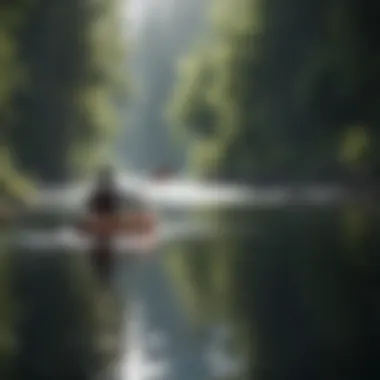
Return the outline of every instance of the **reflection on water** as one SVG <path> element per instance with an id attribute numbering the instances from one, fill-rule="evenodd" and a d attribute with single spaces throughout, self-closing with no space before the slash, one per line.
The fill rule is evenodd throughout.
<path id="1" fill-rule="evenodd" d="M 203 218 L 220 229 L 218 234 L 205 234 L 203 239 L 191 239 L 192 234 L 163 242 L 151 258 L 137 261 L 126 255 L 119 257 L 115 279 L 115 291 L 111 294 L 101 293 L 90 273 L 85 255 L 67 255 L 69 249 L 49 247 L 48 255 L 36 255 L 25 247 L 2 247 L 0 298 L 1 311 L 0 328 L 2 341 L 6 335 L 17 344 L 3 344 L 1 351 L 1 379 L 90 379 L 111 377 L 132 380 L 159 379 L 173 380 L 214 379 L 344 379 L 379 378 L 376 342 L 380 334 L 379 271 L 379 254 L 378 214 L 354 207 L 337 210 L 308 209 L 299 207 L 280 210 L 232 211 L 207 215 Z M 244 225 L 244 234 L 227 234 L 225 228 Z M 172 226 L 172 232 L 181 233 Z"/>

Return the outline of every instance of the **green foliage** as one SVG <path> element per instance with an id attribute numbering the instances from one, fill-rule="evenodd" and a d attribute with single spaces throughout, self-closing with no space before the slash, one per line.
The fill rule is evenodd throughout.
<path id="1" fill-rule="evenodd" d="M 30 200 L 29 196 L 32 194 L 34 186 L 33 185 L 33 181 L 25 176 L 26 175 L 21 176 L 18 170 L 14 166 L 12 158 L 9 151 L 4 147 L 0 149 L 0 165 L 1 181 L 0 185 L 3 192 L 4 190 L 3 196 L 8 197 L 26 202 L 26 203 Z"/>
<path id="2" fill-rule="evenodd" d="M 341 151 L 341 156 L 342 160 L 352 165 L 357 165 L 361 163 L 365 165 L 366 163 L 362 161 L 368 159 L 368 153 L 370 149 L 370 142 L 369 137 L 364 128 L 360 127 L 353 127 L 347 130 L 346 136 L 343 141 Z"/>
<path id="3" fill-rule="evenodd" d="M 0 75 L 0 109 L 3 137 L 3 142 L 12 152 L 13 157 L 21 171 L 30 172 L 39 179 L 52 180 L 63 179 L 71 175 L 73 170 L 83 172 L 93 160 L 93 155 L 112 142 L 119 124 L 118 115 L 119 111 L 118 107 L 123 106 L 127 93 L 127 81 L 125 65 L 126 56 L 125 41 L 121 33 L 122 28 L 118 2 L 114 0 L 105 2 L 69 1 L 64 3 L 57 1 L 36 0 L 27 6 L 22 1 L 0 9 L 0 16 L 9 20 L 0 27 L 0 54 L 1 58 Z M 80 148 L 86 152 L 77 159 Z"/>
<path id="4" fill-rule="evenodd" d="M 176 125 L 183 124 L 190 133 L 202 131 L 209 140 L 211 130 L 213 139 L 223 142 L 226 167 L 222 162 L 219 169 L 222 176 L 247 179 L 284 176 L 288 178 L 318 178 L 345 175 L 348 161 L 336 153 L 341 150 L 343 136 L 347 135 L 352 124 L 364 123 L 372 140 L 377 139 L 376 128 L 378 120 L 376 91 L 379 75 L 377 62 L 380 52 L 374 42 L 378 32 L 378 27 L 366 27 L 366 20 L 372 21 L 372 5 L 354 1 L 349 3 L 337 1 L 331 3 L 315 1 L 305 4 L 298 0 L 284 4 L 277 1 L 266 1 L 242 0 L 237 2 L 225 1 L 214 5 L 213 34 L 208 46 L 192 54 L 190 69 L 179 71 L 179 83 L 173 100 Z M 373 172 L 378 164 L 373 153 L 363 166 Z M 347 153 L 349 141 L 345 141 L 344 156 L 351 153 Z"/>
<path id="5" fill-rule="evenodd" d="M 7 379 L 17 352 L 19 343 L 17 339 L 16 325 L 17 317 L 15 301 L 12 286 L 12 263 L 11 256 L 0 240 L 0 307 L 2 311 L 0 315 L 0 375 L 2 378 Z"/>
<path id="6" fill-rule="evenodd" d="M 214 116 L 212 110 L 212 100 L 209 96 L 209 87 L 213 80 L 213 76 L 210 70 L 209 60 L 205 57 L 194 56 L 180 63 L 179 68 L 179 75 L 184 78 L 184 82 L 180 84 L 173 96 L 174 101 L 169 112 L 171 117 L 174 122 L 180 122 L 184 124 L 191 125 L 191 128 L 203 135 L 211 133 L 215 124 Z"/>

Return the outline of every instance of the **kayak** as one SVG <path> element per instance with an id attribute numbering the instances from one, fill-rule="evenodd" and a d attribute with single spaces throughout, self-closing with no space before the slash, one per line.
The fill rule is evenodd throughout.
<path id="1" fill-rule="evenodd" d="M 128 236 L 137 236 L 150 234 L 155 231 L 157 224 L 156 219 L 153 213 L 141 212 L 128 212 L 127 214 L 116 216 L 90 216 L 81 221 L 78 226 L 79 230 L 87 234 L 89 234 L 104 238 L 123 235 Z"/>

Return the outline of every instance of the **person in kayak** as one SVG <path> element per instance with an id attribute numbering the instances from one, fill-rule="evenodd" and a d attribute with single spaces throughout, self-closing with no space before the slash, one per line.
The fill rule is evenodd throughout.
<path id="1" fill-rule="evenodd" d="M 99 171 L 94 190 L 90 196 L 87 206 L 88 215 L 83 222 L 80 229 L 93 237 L 93 246 L 90 253 L 92 266 L 102 282 L 107 283 L 111 280 L 115 258 L 115 252 L 112 246 L 113 237 L 122 235 L 126 236 L 137 237 L 139 242 L 134 248 L 140 253 L 151 251 L 154 246 L 155 240 L 155 232 L 157 223 L 154 212 L 148 208 L 140 197 L 135 194 L 121 194 L 116 185 L 114 172 L 111 167 L 106 167 Z M 132 255 L 132 251 L 127 253 Z"/>

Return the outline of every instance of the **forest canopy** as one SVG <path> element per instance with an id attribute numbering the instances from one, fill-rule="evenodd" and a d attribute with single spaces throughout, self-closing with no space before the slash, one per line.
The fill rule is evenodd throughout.
<path id="1" fill-rule="evenodd" d="M 171 106 L 175 125 L 198 137 L 208 140 L 210 146 L 218 145 L 222 151 L 218 165 L 198 162 L 196 170 L 207 175 L 216 171 L 219 176 L 232 179 L 322 179 L 361 177 L 372 178 L 378 170 L 379 160 L 373 142 L 378 140 L 378 87 L 380 50 L 377 43 L 380 30 L 375 18 L 377 6 L 375 2 L 347 1 L 333 1 L 227 0 L 214 3 L 211 20 L 213 27 L 205 48 L 196 50 L 187 57 L 186 70 L 181 67 L 179 73 L 180 80 L 173 94 Z"/>
<path id="2" fill-rule="evenodd" d="M 19 0 L 0 6 L 0 98 L 1 148 L 2 154 L 7 156 L 8 167 L 12 166 L 12 172 L 32 178 L 37 181 L 59 181 L 79 173 L 92 170 L 103 158 L 99 152 L 103 152 L 120 126 L 119 110 L 126 102 L 128 91 L 128 80 L 126 64 L 127 50 L 120 17 L 120 2 L 116 0 L 103 1 L 73 0 L 64 1 L 54 0 Z M 4 181 L 8 182 L 12 179 L 7 175 Z"/>

